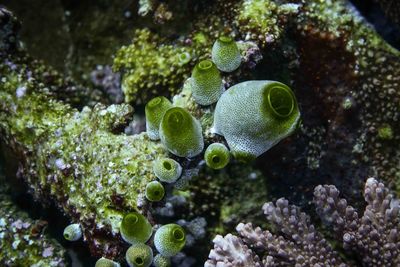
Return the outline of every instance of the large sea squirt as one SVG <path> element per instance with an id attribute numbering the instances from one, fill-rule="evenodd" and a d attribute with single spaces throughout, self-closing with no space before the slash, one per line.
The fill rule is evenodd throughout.
<path id="1" fill-rule="evenodd" d="M 216 106 L 213 129 L 216 133 L 224 136 L 235 158 L 246 161 L 256 158 L 276 144 L 281 140 L 294 132 L 300 120 L 300 114 L 295 96 L 291 89 L 287 86 L 279 82 L 266 80 L 259 81 L 247 81 L 235 85 L 223 93 Z"/>

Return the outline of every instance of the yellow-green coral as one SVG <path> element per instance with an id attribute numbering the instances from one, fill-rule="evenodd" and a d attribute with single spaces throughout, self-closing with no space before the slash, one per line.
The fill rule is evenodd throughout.
<path id="1" fill-rule="evenodd" d="M 147 29 L 136 30 L 132 43 L 128 46 L 123 46 L 118 52 L 114 60 L 114 70 L 124 70 L 122 86 L 125 96 L 126 103 L 143 103 L 155 95 L 169 95 L 177 92 L 184 80 L 188 77 L 189 73 L 191 58 L 195 56 L 193 49 L 189 46 L 171 44 L 165 39 Z"/>
<path id="2" fill-rule="evenodd" d="M 244 35 L 245 39 L 254 40 L 258 40 L 262 44 L 264 44 L 275 41 L 276 38 L 280 36 L 281 30 L 278 24 L 278 7 L 276 3 L 272 1 L 268 0 L 245 0 L 238 7 L 238 14 L 236 19 L 236 23 L 239 28 L 240 32 Z"/>

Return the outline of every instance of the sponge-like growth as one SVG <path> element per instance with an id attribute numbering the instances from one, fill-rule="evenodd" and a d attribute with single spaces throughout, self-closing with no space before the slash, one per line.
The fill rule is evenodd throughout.
<path id="1" fill-rule="evenodd" d="M 209 145 L 206 150 L 204 156 L 205 161 L 207 166 L 213 169 L 221 169 L 225 167 L 229 162 L 230 158 L 230 153 L 226 146 L 224 144 L 218 143 L 214 143 L 210 145 Z"/>
<path id="2" fill-rule="evenodd" d="M 227 72 L 231 72 L 235 70 L 240 66 L 241 62 L 241 57 L 240 52 L 236 43 L 232 38 L 224 36 L 220 36 L 215 42 L 212 48 L 212 60 L 221 71 Z"/>
<path id="3" fill-rule="evenodd" d="M 63 235 L 66 240 L 71 241 L 75 241 L 79 240 L 82 236 L 82 231 L 79 224 L 69 224 L 64 230 Z"/>
<path id="4" fill-rule="evenodd" d="M 154 243 L 156 248 L 162 256 L 170 257 L 175 255 L 182 250 L 185 244 L 186 240 L 186 235 L 183 228 L 176 224 L 168 224 L 164 225 L 157 230 L 154 237 Z"/>
<path id="5" fill-rule="evenodd" d="M 127 213 L 122 220 L 120 228 L 120 232 L 123 239 L 127 242 L 131 244 L 141 243 L 145 243 L 151 236 L 152 232 L 152 225 L 148 221 L 142 214 L 135 212 Z"/>
<path id="6" fill-rule="evenodd" d="M 191 80 L 192 95 L 196 103 L 203 105 L 210 105 L 216 102 L 219 98 L 223 92 L 223 88 L 222 79 L 219 71 L 214 63 L 210 60 L 203 60 L 197 64 L 194 68 L 192 73 Z"/>
<path id="7" fill-rule="evenodd" d="M 96 262 L 95 267 L 120 267 L 120 264 L 119 263 L 109 259 L 103 257 L 99 259 Z"/>
<path id="8" fill-rule="evenodd" d="M 171 183 L 175 182 L 181 175 L 182 173 L 182 168 L 180 164 L 176 161 L 170 158 L 161 158 L 156 160 L 153 166 L 153 171 L 157 178 L 164 182 Z"/>
<path id="9" fill-rule="evenodd" d="M 163 186 L 160 182 L 156 181 L 152 181 L 146 185 L 146 190 L 145 194 L 147 199 L 150 201 L 155 202 L 159 201 L 164 197 L 165 191 Z"/>
<path id="10" fill-rule="evenodd" d="M 164 256 L 160 254 L 158 254 L 154 257 L 153 264 L 156 267 L 170 267 L 171 265 L 171 261 L 169 257 Z"/>
<path id="11" fill-rule="evenodd" d="M 150 266 L 153 260 L 153 253 L 152 249 L 148 246 L 144 244 L 137 244 L 133 245 L 127 250 L 126 255 L 126 260 L 129 266 L 132 267 L 146 267 Z"/>
<path id="12" fill-rule="evenodd" d="M 224 136 L 235 158 L 245 161 L 256 158 L 293 132 L 296 128 L 300 119 L 300 114 L 295 96 L 291 89 L 284 84 L 274 81 L 262 80 L 264 81 L 248 81 L 237 84 L 226 91 L 221 97 L 216 106 L 214 118 L 214 129 L 216 133 Z"/>
<path id="13" fill-rule="evenodd" d="M 187 111 L 185 109 L 178 107 L 173 107 L 166 112 L 162 119 L 160 126 L 160 138 L 163 145 L 173 154 L 180 157 L 193 157 L 201 153 L 204 147 L 202 131 L 200 123 Z"/>
<path id="14" fill-rule="evenodd" d="M 145 107 L 146 127 L 146 131 L 148 135 L 151 140 L 158 140 L 159 138 L 159 128 L 162 118 L 167 110 L 172 107 L 172 103 L 166 98 L 162 96 L 160 96 L 152 99 L 147 103 Z"/>

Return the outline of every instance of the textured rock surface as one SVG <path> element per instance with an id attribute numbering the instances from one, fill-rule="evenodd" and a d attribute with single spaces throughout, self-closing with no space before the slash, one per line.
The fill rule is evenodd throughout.
<path id="1" fill-rule="evenodd" d="M 149 27 L 132 29 L 135 33 L 131 45 L 123 47 L 117 54 L 114 67 L 123 70 L 126 98 L 130 103 L 143 103 L 154 95 L 171 95 L 178 92 L 197 61 L 208 57 L 213 41 L 222 33 L 234 36 L 240 47 L 244 61 L 238 70 L 223 77 L 225 88 L 250 78 L 278 80 L 289 85 L 297 97 L 302 115 L 302 127 L 296 134 L 280 143 L 257 160 L 261 173 L 250 166 L 244 168 L 234 162 L 227 169 L 220 172 L 202 172 L 185 187 L 187 175 L 179 182 L 180 190 L 167 189 L 166 201 L 150 207 L 137 200 L 147 181 L 155 179 L 149 165 L 158 155 L 167 155 L 159 143 L 149 141 L 145 134 L 126 136 L 121 129 L 131 117 L 132 110 L 128 105 L 110 106 L 96 105 L 86 89 L 75 86 L 27 56 L 18 48 L 15 31 L 18 27 L 14 18 L 0 11 L 1 38 L 6 41 L 0 50 L 1 59 L 0 102 L 0 138 L 14 151 L 19 163 L 19 174 L 30 188 L 31 193 L 43 202 L 53 201 L 74 222 L 81 222 L 85 237 L 94 255 L 113 257 L 121 254 L 126 245 L 119 238 L 117 225 L 123 213 L 137 208 L 151 219 L 157 212 L 174 215 L 167 220 L 191 219 L 205 215 L 210 233 L 224 233 L 245 218 L 255 221 L 261 204 L 269 198 L 285 197 L 304 207 L 311 198 L 313 186 L 323 183 L 334 183 L 348 199 L 354 200 L 355 209 L 361 205 L 360 198 L 364 176 L 375 175 L 394 188 L 398 185 L 400 170 L 399 164 L 400 128 L 399 52 L 386 44 L 347 1 L 282 1 L 260 0 L 226 1 L 219 0 L 195 13 L 195 4 L 186 15 L 178 12 L 183 5 L 173 6 L 171 1 L 146 1 L 157 3 L 147 10 L 157 25 L 145 20 Z M 190 92 L 185 90 L 174 98 L 174 104 L 187 108 L 202 123 L 206 144 L 223 139 L 209 133 L 214 108 L 200 108 L 190 97 Z M 182 160 L 184 173 L 199 167 L 200 157 L 191 162 Z M 194 247 L 206 247 L 210 244 L 203 240 Z M 198 256 L 188 247 L 187 256 Z M 184 198 L 186 205 L 176 204 Z M 192 23 L 181 23 L 189 18 Z M 77 110 L 86 105 L 92 107 Z"/>
<path id="2" fill-rule="evenodd" d="M 18 208 L 8 195 L 11 190 L 6 184 L 6 180 L 0 167 L 0 203 L 1 207 L 0 212 L 0 264 L 3 266 L 32 266 L 36 267 L 55 266 L 67 266 L 66 251 L 59 243 L 48 235 L 46 230 L 47 222 L 42 220 L 32 220 L 27 213 Z"/>

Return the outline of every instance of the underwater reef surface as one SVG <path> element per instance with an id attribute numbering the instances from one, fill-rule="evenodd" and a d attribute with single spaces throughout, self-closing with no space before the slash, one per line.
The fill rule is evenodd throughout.
<path id="1" fill-rule="evenodd" d="M 158 1 L 146 0 L 113 6 L 118 10 L 131 10 L 113 18 L 110 23 L 104 20 L 103 28 L 93 24 L 93 31 L 84 23 L 76 23 L 73 18 L 82 16 L 76 6 L 62 2 L 70 14 L 56 8 L 53 19 L 60 20 L 59 14 L 70 17 L 71 28 L 62 30 L 69 33 L 78 51 L 68 58 L 66 66 L 60 62 L 40 61 L 29 54 L 39 54 L 43 47 L 31 48 L 21 42 L 19 30 L 25 27 L 7 8 L 0 7 L 0 138 L 7 178 L 13 184 L 23 183 L 35 200 L 44 206 L 55 205 L 75 228 L 71 235 L 83 239 L 95 259 L 104 257 L 125 266 L 125 253 L 129 250 L 129 262 L 151 262 L 149 248 L 131 246 L 126 240 L 132 239 L 121 230 L 129 221 L 127 215 L 133 212 L 143 215 L 156 234 L 145 240 L 157 260 L 168 266 L 169 256 L 173 266 L 201 266 L 206 261 L 214 236 L 232 231 L 239 222 L 250 221 L 263 228 L 275 227 L 278 231 L 285 232 L 285 224 L 264 222 L 261 213 L 263 203 L 284 197 L 309 212 L 314 186 L 333 183 L 354 208 L 361 211 L 364 206 L 361 193 L 366 179 L 372 176 L 384 182 L 395 193 L 399 192 L 400 160 L 400 52 L 385 41 L 349 1 L 274 1 L 270 0 L 214 1 Z M 238 89 L 249 80 L 276 80 L 289 86 L 294 98 L 292 107 L 298 107 L 301 121 L 288 125 L 270 123 L 278 120 L 258 111 L 255 93 L 238 97 L 247 97 L 240 106 L 229 103 L 244 119 L 234 122 L 239 126 L 234 129 L 223 128 L 216 136 L 214 115 L 231 120 L 230 114 L 214 104 L 200 105 L 194 90 L 212 81 L 216 94 L 233 86 Z M 161 122 L 160 141 L 144 132 L 144 120 L 149 126 L 149 117 L 143 115 L 143 106 L 156 96 L 166 96 L 175 110 L 164 113 L 179 122 L 181 117 L 190 122 L 183 133 L 167 128 L 169 121 Z M 210 72 L 204 82 L 192 70 L 206 59 L 221 57 L 233 63 L 240 56 L 240 66 L 218 75 Z M 154 162 L 163 158 L 172 158 L 182 168 L 180 178 L 171 183 L 153 171 Z M 398 254 L 398 240 L 394 239 L 382 260 L 349 259 L 356 266 L 391 266 Z M 51 259 L 66 263 L 63 249 L 52 241 L 43 241 L 53 253 L 40 257 L 37 250 L 24 256 L 27 261 L 38 262 Z M 213 155 L 219 160 L 223 152 L 210 150 L 204 158 L 204 151 L 211 143 L 221 143 L 233 152 L 228 166 L 214 170 Z M 214 50 L 213 42 L 222 35 L 235 40 L 233 50 Z M 185 235 L 172 235 L 178 242 L 173 244 L 163 241 L 171 224 L 181 225 Z M 90 10 L 87 21 L 95 23 L 98 10 L 113 13 L 113 9 L 107 10 L 107 1 L 100 1 L 100 6 Z M 161 201 L 154 201 L 155 191 L 147 186 L 156 179 L 160 179 L 164 196 Z M 255 248 L 252 262 L 220 266 L 257 266 L 261 252 Z M 387 2 L 383 9 L 396 25 L 397 8 L 389 9 Z M 398 224 L 383 220 L 390 240 Z M 64 50 L 68 43 L 58 38 L 51 49 Z M 335 253 L 330 259 L 336 263 L 348 260 L 344 255 Z M 115 23 L 115 31 L 124 36 L 108 35 L 108 26 Z M 6 262 L 12 254 L 4 254 L 0 260 L 7 265 L 16 266 L 16 262 Z M 327 247 L 334 237 L 316 239 Z M 373 252 L 374 236 L 364 246 Z M 271 135 L 260 137 L 257 126 Z M 265 128 L 253 119 L 261 115 Z M 276 134 L 281 125 L 289 134 Z M 248 138 L 237 138 L 237 128 Z M 307 266 L 308 258 L 299 261 L 300 266 Z M 15 215 L 34 224 L 26 215 Z M 363 219 L 356 218 L 357 227 L 361 227 Z M 258 242 L 250 241 L 247 245 L 252 249 Z M 84 34 L 95 34 L 99 42 Z M 117 17 L 130 20 L 121 24 Z M 94 43 L 100 46 L 89 53 Z M 87 30 L 80 36 L 81 26 Z M 223 66 L 217 64 L 218 69 L 228 70 Z M 185 246 L 177 245 L 182 238 Z M 82 45 L 83 39 L 92 44 Z M 289 91 L 281 88 L 280 95 Z M 64 33 L 56 32 L 50 38 Z M 10 216 L 14 216 L 10 203 Z M 254 87 L 248 92 L 258 92 Z M 231 241 L 242 246 L 241 241 Z"/>

